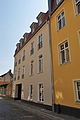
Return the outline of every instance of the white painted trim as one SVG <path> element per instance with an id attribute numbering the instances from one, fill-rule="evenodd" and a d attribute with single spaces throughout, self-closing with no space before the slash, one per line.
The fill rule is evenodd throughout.
<path id="1" fill-rule="evenodd" d="M 64 63 L 64 64 L 69 63 L 71 62 L 71 55 L 69 42 L 69 38 L 66 38 L 66 39 L 59 43 L 57 49 L 58 47 L 58 64 L 59 66 L 64 65 L 59 63 L 61 63 L 60 55 L 60 51 L 59 48 L 60 44 L 65 43 L 63 42 L 68 41 L 69 54 L 69 61 Z"/>
<path id="2" fill-rule="evenodd" d="M 78 96 L 76 92 L 77 90 L 76 89 L 75 82 L 80 82 L 80 79 L 73 79 L 73 85 L 74 97 L 75 102 L 77 103 L 80 102 L 80 100 L 78 100 Z M 80 103 L 79 103 L 79 104 L 80 104 Z"/>
<path id="3" fill-rule="evenodd" d="M 62 8 L 62 10 L 60 10 L 60 13 L 59 11 L 55 17 L 56 28 L 56 32 L 58 32 L 62 29 L 67 25 L 66 23 L 66 19 L 65 8 Z M 63 26 L 59 31 L 58 26 L 58 16 L 64 11 L 65 22 L 65 26 Z"/>

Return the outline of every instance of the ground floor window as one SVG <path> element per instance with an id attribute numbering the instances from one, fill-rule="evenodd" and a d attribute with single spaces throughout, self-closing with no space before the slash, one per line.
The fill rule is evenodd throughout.
<path id="1" fill-rule="evenodd" d="M 76 100 L 76 101 L 80 101 L 80 80 L 78 81 L 76 81 L 74 82 L 75 88 Z"/>
<path id="2" fill-rule="evenodd" d="M 39 84 L 39 101 L 42 101 L 40 102 L 44 101 L 44 93 L 43 88 L 43 84 Z"/>
<path id="3" fill-rule="evenodd" d="M 30 85 L 29 90 L 29 95 L 31 101 L 33 98 L 33 85 Z"/>

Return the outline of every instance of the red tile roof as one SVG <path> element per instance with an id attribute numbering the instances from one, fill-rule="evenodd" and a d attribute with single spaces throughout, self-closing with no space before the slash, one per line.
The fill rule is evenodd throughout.
<path id="1" fill-rule="evenodd" d="M 23 43 L 23 44 L 20 48 L 15 51 L 15 54 L 14 57 L 24 46 L 31 38 L 32 36 L 33 38 L 33 36 L 42 26 L 46 21 L 48 17 L 49 13 L 48 11 L 47 11 L 43 20 L 41 24 L 36 26 L 35 31 L 32 33 L 30 32 L 26 41 L 26 42 Z"/>
<path id="2" fill-rule="evenodd" d="M 10 82 L 0 82 L 0 85 L 8 84 Z"/>

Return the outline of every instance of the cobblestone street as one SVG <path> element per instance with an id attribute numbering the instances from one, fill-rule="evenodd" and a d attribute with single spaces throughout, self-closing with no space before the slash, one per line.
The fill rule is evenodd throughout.
<path id="1" fill-rule="evenodd" d="M 79 119 L 72 117 L 64 115 L 56 114 L 54 112 L 54 114 L 50 111 L 43 109 L 39 107 L 28 104 L 24 102 L 12 100 L 13 99 L 5 99 L 0 97 L 0 120 L 79 120 Z"/>

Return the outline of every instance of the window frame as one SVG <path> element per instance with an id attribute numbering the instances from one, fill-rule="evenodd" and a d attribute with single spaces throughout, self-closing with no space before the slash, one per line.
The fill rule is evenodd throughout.
<path id="1" fill-rule="evenodd" d="M 44 87 L 43 83 L 39 83 L 38 86 L 38 101 L 40 102 L 44 102 Z M 42 93 L 40 90 L 42 87 Z M 40 89 L 40 85 L 42 85 L 41 87 Z M 41 97 L 40 95 L 41 92 Z"/>
<path id="2" fill-rule="evenodd" d="M 38 38 L 38 50 L 42 48 L 43 46 L 43 37 L 42 32 L 41 34 Z"/>
<path id="3" fill-rule="evenodd" d="M 80 102 L 79 96 L 80 97 L 79 95 L 78 97 L 78 92 L 77 83 L 80 82 L 80 79 L 72 81 L 74 82 L 74 90 L 75 100 L 76 102 Z M 80 93 L 80 90 L 79 91 Z"/>
<path id="4" fill-rule="evenodd" d="M 76 13 L 77 15 L 80 14 L 78 11 L 78 3 L 80 6 L 80 0 L 78 0 L 78 2 L 75 1 L 77 0 L 74 0 L 76 9 Z"/>
<path id="5" fill-rule="evenodd" d="M 63 41 L 64 42 L 59 43 L 58 47 L 59 55 L 59 64 L 62 65 L 70 62 L 71 58 L 70 60 L 70 50 L 69 45 L 69 41 L 67 39 Z M 66 62 L 62 63 L 62 59 L 60 54 L 62 53 L 60 52 L 64 50 L 65 52 L 68 48 L 68 51 L 69 55 L 68 53 L 69 60 L 67 60 L 67 57 L 66 52 L 64 53 L 65 57 L 65 61 Z M 64 45 L 65 46 L 66 41 L 68 43 L 68 47 L 67 47 L 62 50 L 60 50 L 61 45 Z"/>
<path id="6" fill-rule="evenodd" d="M 34 42 L 35 41 L 31 42 L 31 44 L 30 55 L 34 54 Z"/>
<path id="7" fill-rule="evenodd" d="M 25 66 L 23 66 L 22 69 L 22 79 L 24 79 L 25 71 Z"/>
<path id="8" fill-rule="evenodd" d="M 65 27 L 66 23 L 66 21 L 65 10 L 63 8 L 56 17 L 56 19 L 57 31 L 59 31 L 64 27 Z M 61 28 L 59 28 L 59 22 L 61 19 Z M 65 24 L 63 26 L 63 17 L 65 21 Z M 64 16 L 62 16 L 62 14 L 64 11 Z M 59 16 L 61 16 L 60 20 L 59 18 L 58 20 Z"/>
<path id="9" fill-rule="evenodd" d="M 41 73 L 43 72 L 43 55 L 41 55 L 43 54 L 39 55 L 38 60 L 38 72 Z M 40 65 L 40 60 L 41 62 L 41 67 Z M 41 71 L 40 69 L 41 68 Z"/>
<path id="10" fill-rule="evenodd" d="M 60 0 L 56 0 L 57 5 L 62 1 Z"/>
<path id="11" fill-rule="evenodd" d="M 34 64 L 33 66 L 34 62 L 33 59 L 30 63 L 30 76 L 32 76 L 34 72 L 34 68 L 33 70 Z"/>

